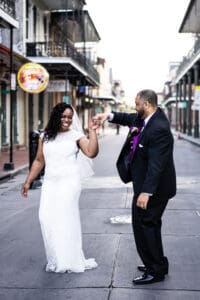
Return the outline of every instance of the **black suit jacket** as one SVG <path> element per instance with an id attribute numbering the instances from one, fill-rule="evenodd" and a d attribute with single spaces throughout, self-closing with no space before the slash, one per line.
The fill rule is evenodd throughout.
<path id="1" fill-rule="evenodd" d="M 173 136 L 172 136 L 168 120 L 162 110 L 159 107 L 150 119 L 141 134 L 135 151 L 133 159 L 130 165 L 130 177 L 128 181 L 133 181 L 134 191 L 136 196 L 143 192 L 152 194 L 156 197 L 162 197 L 166 199 L 173 197 L 176 193 L 176 177 L 173 159 Z M 114 113 L 113 123 L 116 123 L 130 127 L 132 125 L 141 127 L 141 121 L 137 116 L 137 114 Z M 123 165 L 125 157 L 127 161 L 127 154 L 130 153 L 130 140 L 127 138 L 119 156 L 117 163 L 118 168 Z"/>

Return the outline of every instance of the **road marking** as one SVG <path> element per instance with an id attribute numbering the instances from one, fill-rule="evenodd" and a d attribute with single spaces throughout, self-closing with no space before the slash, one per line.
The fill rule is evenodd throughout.
<path id="1" fill-rule="evenodd" d="M 120 216 L 111 217 L 110 220 L 111 224 L 131 224 L 132 222 L 132 220 L 131 215 L 118 215 Z"/>

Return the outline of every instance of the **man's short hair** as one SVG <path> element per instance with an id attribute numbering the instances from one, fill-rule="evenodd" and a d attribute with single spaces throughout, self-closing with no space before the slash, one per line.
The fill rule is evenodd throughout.
<path id="1" fill-rule="evenodd" d="M 157 95 L 153 90 L 145 89 L 146 90 L 141 90 L 137 95 L 137 97 L 141 98 L 142 100 L 147 101 L 153 106 L 157 106 Z"/>

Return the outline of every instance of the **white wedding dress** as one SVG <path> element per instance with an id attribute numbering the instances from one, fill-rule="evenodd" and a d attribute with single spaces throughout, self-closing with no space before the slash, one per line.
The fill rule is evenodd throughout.
<path id="1" fill-rule="evenodd" d="M 77 142 L 84 134 L 69 128 L 69 131 L 58 133 L 54 141 L 43 142 L 43 150 L 45 161 L 45 174 L 41 194 L 39 213 L 39 217 L 46 254 L 47 260 L 46 271 L 59 273 L 70 272 L 83 272 L 87 269 L 97 268 L 97 264 L 93 258 L 85 259 L 82 248 L 82 238 L 79 208 L 79 199 L 81 191 L 81 182 L 79 165 L 77 161 L 77 153 L 78 151 Z"/>

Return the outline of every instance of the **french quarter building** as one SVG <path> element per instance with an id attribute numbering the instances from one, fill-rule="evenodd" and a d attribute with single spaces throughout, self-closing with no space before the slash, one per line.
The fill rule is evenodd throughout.
<path id="1" fill-rule="evenodd" d="M 195 138 L 199 138 L 200 134 L 199 124 L 200 114 L 200 20 L 199 16 L 200 12 L 200 0 L 191 0 L 186 11 L 179 29 L 179 33 L 190 33 L 194 35 L 194 44 L 192 48 L 180 63 L 171 63 L 170 68 L 169 81 L 165 82 L 164 96 L 165 98 L 164 103 L 172 126 L 175 127 L 177 131 L 184 133 Z"/>
<path id="2" fill-rule="evenodd" d="M 85 130 L 87 127 L 87 121 L 92 111 L 94 105 L 93 101 L 88 101 L 88 95 L 93 93 L 90 91 L 99 87 L 99 75 L 96 69 L 96 46 L 100 39 L 100 37 L 90 16 L 88 11 L 84 9 L 86 3 L 85 0 L 68 0 L 64 1 L 60 0 L 53 1 L 49 0 L 18 0 L 14 1 L 2 0 L 0 6 L 0 106 L 1 110 L 0 127 L 0 150 L 3 151 L 9 147 L 10 135 L 10 111 L 12 108 L 13 124 L 12 132 L 14 147 L 24 146 L 28 146 L 29 142 L 29 133 L 30 131 L 43 129 L 49 117 L 50 112 L 53 106 L 59 102 L 64 101 L 73 105 L 77 109 Z M 26 93 L 16 84 L 16 90 L 11 93 L 11 73 L 16 75 L 20 67 L 27 62 L 33 62 L 41 64 L 48 72 L 50 76 L 48 86 L 46 90 L 38 94 Z M 13 94 L 12 102 L 10 93 Z"/>

